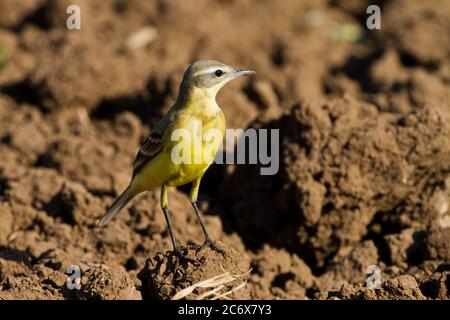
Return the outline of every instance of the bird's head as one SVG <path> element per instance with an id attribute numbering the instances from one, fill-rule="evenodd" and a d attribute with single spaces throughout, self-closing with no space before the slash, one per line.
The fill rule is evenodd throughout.
<path id="1" fill-rule="evenodd" d="M 216 93 L 228 82 L 241 76 L 249 75 L 255 73 L 254 71 L 237 69 L 220 62 L 212 60 L 200 60 L 191 64 L 187 69 L 184 74 L 180 89 L 181 93 L 201 92 L 208 95 L 215 97 Z"/>

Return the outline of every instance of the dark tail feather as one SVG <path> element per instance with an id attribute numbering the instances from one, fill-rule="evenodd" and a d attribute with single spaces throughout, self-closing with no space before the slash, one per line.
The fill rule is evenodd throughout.
<path id="1" fill-rule="evenodd" d="M 113 217 L 117 215 L 120 211 L 120 210 L 134 197 L 130 196 L 129 191 L 130 187 L 127 187 L 127 188 L 114 202 L 106 213 L 102 218 L 98 224 L 99 227 L 102 227 L 106 225 Z"/>

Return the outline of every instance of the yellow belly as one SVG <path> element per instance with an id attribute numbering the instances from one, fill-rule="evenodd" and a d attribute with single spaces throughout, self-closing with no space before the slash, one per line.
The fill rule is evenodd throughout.
<path id="1" fill-rule="evenodd" d="M 201 153 L 196 155 L 192 154 L 189 160 L 179 163 L 173 161 L 172 149 L 173 145 L 165 149 L 145 165 L 135 177 L 132 183 L 132 189 L 135 194 L 158 187 L 164 184 L 168 186 L 180 186 L 191 182 L 203 174 L 213 161 L 218 150 L 222 143 L 224 129 L 221 134 L 216 136 L 210 137 L 205 141 L 200 140 L 199 147 L 190 149 Z M 186 145 L 185 148 L 190 147 Z"/>

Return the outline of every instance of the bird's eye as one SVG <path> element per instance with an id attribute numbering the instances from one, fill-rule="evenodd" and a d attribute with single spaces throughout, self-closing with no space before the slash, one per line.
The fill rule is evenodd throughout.
<path id="1" fill-rule="evenodd" d="M 215 71 L 215 75 L 218 77 L 221 77 L 223 75 L 223 71 L 219 69 Z"/>

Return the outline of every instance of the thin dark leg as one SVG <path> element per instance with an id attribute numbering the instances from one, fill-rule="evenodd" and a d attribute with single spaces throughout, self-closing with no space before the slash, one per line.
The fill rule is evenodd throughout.
<path id="1" fill-rule="evenodd" d="M 162 207 L 162 208 L 166 221 L 170 236 L 172 241 L 174 253 L 176 255 L 177 259 L 175 263 L 174 272 L 178 274 L 177 279 L 180 279 L 182 276 L 179 269 L 178 269 L 180 261 L 184 261 L 186 263 L 193 263 L 191 264 L 196 265 L 200 264 L 196 260 L 186 257 L 183 253 L 180 247 L 176 241 L 174 235 L 169 215 L 168 208 L 166 207 Z"/>
<path id="2" fill-rule="evenodd" d="M 192 202 L 192 205 L 195 211 L 195 213 L 203 231 L 205 238 L 205 242 L 210 241 L 211 241 L 211 239 L 205 227 L 202 219 L 200 215 L 199 210 L 197 206 L 196 202 Z"/>
<path id="3" fill-rule="evenodd" d="M 192 205 L 202 229 L 205 237 L 205 242 L 200 246 L 198 246 L 198 250 L 200 250 L 204 248 L 209 247 L 215 251 L 221 254 L 225 257 L 227 256 L 226 252 L 217 246 L 211 239 L 205 227 L 202 219 L 200 215 L 199 210 L 196 204 L 196 202 L 192 202 Z"/>
<path id="4" fill-rule="evenodd" d="M 181 252 L 180 248 L 177 243 L 174 236 L 171 224 L 170 218 L 168 212 L 168 208 L 166 207 L 162 207 L 162 208 L 166 221 L 170 236 L 173 244 L 173 248 L 176 255 L 181 256 Z"/>

